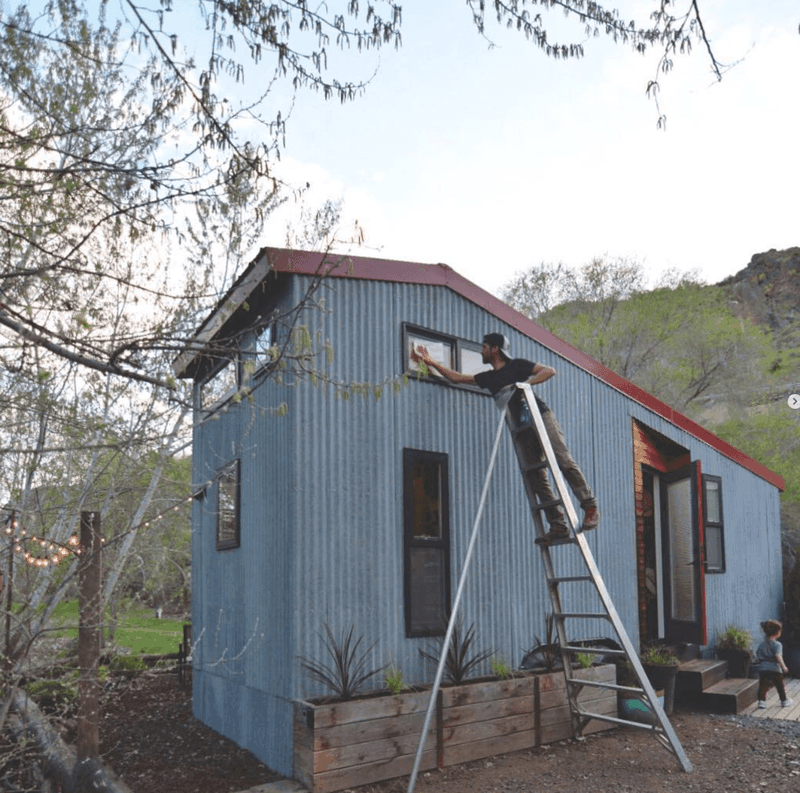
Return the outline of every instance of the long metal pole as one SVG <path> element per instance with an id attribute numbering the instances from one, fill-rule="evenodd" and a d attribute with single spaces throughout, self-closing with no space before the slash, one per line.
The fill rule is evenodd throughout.
<path id="1" fill-rule="evenodd" d="M 423 752 L 423 748 L 427 737 L 438 692 L 440 687 L 447 654 L 450 644 L 458 610 L 465 585 L 468 570 L 477 538 L 477 534 L 488 491 L 489 486 L 495 463 L 505 421 L 506 409 L 503 408 L 501 415 L 480 501 L 474 523 L 471 537 L 465 558 L 460 580 L 451 613 L 443 644 L 442 652 L 438 666 L 414 763 L 408 786 L 407 793 L 413 793 Z"/>

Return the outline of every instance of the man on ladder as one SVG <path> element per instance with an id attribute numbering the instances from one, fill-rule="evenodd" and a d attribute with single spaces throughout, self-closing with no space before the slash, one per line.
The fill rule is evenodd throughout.
<path id="1" fill-rule="evenodd" d="M 507 386 L 520 382 L 536 385 L 547 381 L 557 373 L 553 368 L 521 358 L 514 359 L 510 358 L 510 345 L 508 339 L 501 333 L 488 333 L 483 338 L 482 357 L 483 363 L 492 364 L 492 369 L 472 375 L 464 374 L 451 369 L 431 358 L 427 348 L 420 346 L 411 352 L 411 358 L 416 362 L 422 361 L 426 366 L 437 371 L 449 381 L 455 384 L 473 384 L 488 390 L 494 396 Z M 599 524 L 599 514 L 596 499 L 581 470 L 567 448 L 563 432 L 555 416 L 543 400 L 536 396 L 537 401 L 558 465 L 585 513 L 582 525 L 583 530 L 595 529 Z M 554 504 L 544 509 L 550 528 L 542 540 L 549 541 L 567 538 L 569 533 L 561 508 Z M 541 503 L 546 504 L 557 501 L 545 468 L 541 468 L 537 473 L 533 486 Z"/>

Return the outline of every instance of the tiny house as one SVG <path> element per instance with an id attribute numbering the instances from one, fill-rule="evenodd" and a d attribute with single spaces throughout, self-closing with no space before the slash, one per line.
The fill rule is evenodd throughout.
<path id="1" fill-rule="evenodd" d="M 559 419 L 572 452 L 597 495 L 603 522 L 589 538 L 597 562 L 632 641 L 688 642 L 707 649 L 731 621 L 756 632 L 760 620 L 778 613 L 782 600 L 779 506 L 782 478 L 526 318 L 445 266 L 352 257 L 329 259 L 318 253 L 263 249 L 174 362 L 177 375 L 194 381 L 193 478 L 206 485 L 193 510 L 194 711 L 198 718 L 251 751 L 277 772 L 292 775 L 292 701 L 324 694 L 303 672 L 298 658 L 326 661 L 322 630 L 327 623 L 335 633 L 353 626 L 376 667 L 390 660 L 410 683 L 430 682 L 434 671 L 419 653 L 442 635 L 475 515 L 499 415 L 491 396 L 473 386 L 454 386 L 432 373 L 422 376 L 408 356 L 413 344 L 424 344 L 436 358 L 463 372 L 480 372 L 482 335 L 496 330 L 510 338 L 513 355 L 552 366 L 558 375 L 537 389 Z M 463 604 L 465 624 L 475 626 L 477 641 L 514 666 L 544 632 L 549 599 L 543 582 L 530 513 L 510 441 L 501 446 Z M 294 357 L 285 370 L 275 368 L 275 349 Z M 588 637 L 596 635 L 596 625 L 578 626 Z"/>

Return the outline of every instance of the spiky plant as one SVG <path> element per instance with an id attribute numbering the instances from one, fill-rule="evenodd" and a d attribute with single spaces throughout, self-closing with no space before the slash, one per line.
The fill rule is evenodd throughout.
<path id="1" fill-rule="evenodd" d="M 494 654 L 494 649 L 484 650 L 470 655 L 475 638 L 475 627 L 474 622 L 465 632 L 462 619 L 459 617 L 455 622 L 450 645 L 448 649 L 445 665 L 445 673 L 447 677 L 453 684 L 458 685 L 478 666 Z M 438 664 L 441 656 L 444 638 L 438 642 L 438 648 L 419 649 L 420 654 L 426 659 Z"/>
<path id="2" fill-rule="evenodd" d="M 359 648 L 364 637 L 359 637 L 354 641 L 353 637 L 355 626 L 351 625 L 349 631 L 343 630 L 337 639 L 329 625 L 324 623 L 325 635 L 319 634 L 332 661 L 331 665 L 310 660 L 300 655 L 301 665 L 311 679 L 322 684 L 328 688 L 341 700 L 353 699 L 361 690 L 367 681 L 380 673 L 386 668 L 386 664 L 376 668 L 368 669 L 370 654 L 376 643 L 359 654 Z"/>

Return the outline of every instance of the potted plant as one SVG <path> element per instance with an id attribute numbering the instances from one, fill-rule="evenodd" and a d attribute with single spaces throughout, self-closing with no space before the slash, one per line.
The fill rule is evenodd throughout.
<path id="1" fill-rule="evenodd" d="M 718 635 L 716 650 L 717 657 L 728 662 L 730 677 L 737 678 L 747 678 L 752 657 L 751 651 L 752 637 L 748 630 L 730 624 L 724 632 Z"/>
<path id="2" fill-rule="evenodd" d="M 675 685 L 675 681 L 680 661 L 676 655 L 664 648 L 656 645 L 647 648 L 641 657 L 642 666 L 649 680 L 653 687 L 664 691 L 664 710 L 667 715 L 671 715 L 673 709 Z"/>
<path id="3" fill-rule="evenodd" d="M 619 691 L 617 696 L 619 717 L 626 720 L 653 725 L 657 724 L 657 718 L 644 693 L 638 693 L 623 691 Z M 630 662 L 626 661 L 616 664 L 616 679 L 617 685 L 632 688 L 642 688 Z M 656 688 L 655 692 L 660 705 L 664 708 L 664 690 Z"/>

